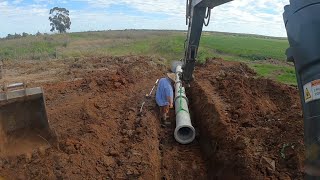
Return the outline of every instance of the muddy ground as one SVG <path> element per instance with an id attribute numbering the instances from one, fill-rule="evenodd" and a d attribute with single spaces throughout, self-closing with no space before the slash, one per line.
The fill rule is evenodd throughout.
<path id="1" fill-rule="evenodd" d="M 164 76 L 168 69 L 160 59 L 140 56 L 128 56 L 126 57 L 113 57 L 85 58 L 61 61 L 10 63 L 5 64 L 7 82 L 26 81 L 32 86 L 41 86 L 45 89 L 48 119 L 51 127 L 57 134 L 57 140 L 44 145 L 32 145 L 32 152 L 28 147 L 21 155 L 0 154 L 0 177 L 7 179 L 303 179 L 302 164 L 304 155 L 303 144 L 303 124 L 298 95 L 296 87 L 280 84 L 270 80 L 257 78 L 254 72 L 243 64 L 213 59 L 202 65 L 198 65 L 195 72 L 195 80 L 187 91 L 190 101 L 190 108 L 197 133 L 195 141 L 188 145 L 180 145 L 173 139 L 174 115 L 171 111 L 172 126 L 162 126 L 157 113 L 157 108 L 153 97 L 149 99 L 144 97 L 152 87 L 156 79 Z M 142 114 L 138 115 L 142 101 L 147 101 Z"/>

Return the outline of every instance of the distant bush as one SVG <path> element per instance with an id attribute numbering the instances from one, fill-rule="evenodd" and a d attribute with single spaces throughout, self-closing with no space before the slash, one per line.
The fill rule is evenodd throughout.
<path id="1" fill-rule="evenodd" d="M 9 34 L 5 37 L 4 38 L 0 38 L 0 39 L 4 40 L 17 39 L 24 38 L 30 36 L 34 36 L 49 35 L 46 33 L 43 34 L 38 31 L 35 35 L 29 34 L 25 32 L 24 32 L 21 34 L 16 33 L 14 34 Z"/>
<path id="2" fill-rule="evenodd" d="M 36 34 L 36 36 L 41 36 L 43 34 L 38 31 Z"/>
<path id="3" fill-rule="evenodd" d="M 22 37 L 22 35 L 16 33 L 14 34 L 8 34 L 5 39 L 18 39 Z"/>

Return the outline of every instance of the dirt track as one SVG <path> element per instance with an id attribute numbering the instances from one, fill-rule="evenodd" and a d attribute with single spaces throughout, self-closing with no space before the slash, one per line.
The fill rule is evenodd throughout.
<path id="1" fill-rule="evenodd" d="M 193 143 L 189 145 L 179 145 L 173 138 L 174 123 L 171 127 L 163 128 L 157 117 L 157 109 L 153 99 L 148 99 L 145 107 L 143 116 L 138 116 L 138 111 L 146 93 L 150 90 L 155 80 L 167 73 L 167 69 L 159 60 L 146 57 L 113 57 L 93 58 L 60 63 L 51 61 L 56 70 L 51 70 L 41 64 L 27 75 L 33 85 L 42 85 L 46 91 L 47 111 L 51 127 L 58 133 L 58 142 L 47 149 L 35 149 L 30 158 L 27 154 L 0 158 L 0 175 L 8 179 L 171 179 L 302 179 L 303 141 L 303 126 L 298 96 L 296 88 L 276 83 L 270 80 L 256 78 L 254 72 L 244 65 L 215 59 L 197 67 L 195 74 L 196 79 L 188 90 L 194 125 L 199 133 Z M 40 78 L 45 72 L 53 74 L 46 80 Z M 27 72 L 22 73 L 15 69 L 18 80 Z M 10 63 L 10 69 L 16 67 Z M 12 75 L 8 79 L 15 79 Z M 271 165 L 274 160 L 275 166 Z"/>

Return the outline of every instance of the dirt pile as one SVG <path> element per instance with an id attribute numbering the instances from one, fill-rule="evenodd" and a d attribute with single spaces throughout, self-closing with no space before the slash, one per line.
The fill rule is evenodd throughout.
<path id="1" fill-rule="evenodd" d="M 192 85 L 190 91 L 194 114 L 194 120 L 200 127 L 203 153 L 207 155 L 209 166 L 209 170 L 211 178 L 216 179 L 224 179 L 228 178 L 237 179 L 262 179 L 269 178 L 273 179 L 277 178 L 282 179 L 302 179 L 303 175 L 302 170 L 302 161 L 304 157 L 303 138 L 303 121 L 299 101 L 298 90 L 294 87 L 280 84 L 270 80 L 255 77 L 255 73 L 244 64 L 231 62 L 226 62 L 219 59 L 212 59 L 205 64 L 198 67 L 195 73 L 196 80 Z"/>
<path id="2" fill-rule="evenodd" d="M 181 146 L 173 138 L 174 123 L 172 127 L 162 128 L 158 118 L 156 105 L 154 99 L 145 99 L 145 94 L 149 93 L 156 79 L 164 76 L 167 71 L 166 67 L 159 60 L 147 57 L 130 56 L 128 57 L 108 57 L 81 59 L 71 62 L 67 62 L 68 68 L 66 73 L 62 73 L 62 78 L 58 73 L 56 79 L 69 77 L 63 81 L 50 83 L 35 82 L 35 85 L 43 86 L 45 90 L 48 117 L 51 127 L 58 135 L 58 144 L 51 144 L 50 148 L 42 149 L 36 148 L 29 154 L 22 154 L 18 156 L 0 156 L 0 176 L 24 179 L 164 179 L 193 179 L 197 177 L 206 178 L 206 166 L 201 156 L 200 148 L 197 141 L 189 146 Z M 142 116 L 137 116 L 141 103 L 146 100 Z"/>
<path id="3" fill-rule="evenodd" d="M 0 140 L 1 138 L 0 145 L 0 157 L 13 156 L 17 156 L 23 154 L 32 154 L 33 150 L 36 149 L 45 149 L 49 147 L 49 141 L 40 135 L 39 133 L 31 131 L 30 129 L 25 129 L 27 130 L 20 130 L 16 132 L 8 134 L 6 134 L 2 132 L 0 135 Z"/>
<path id="4" fill-rule="evenodd" d="M 52 147 L 44 150 L 35 149 L 30 156 L 26 154 L 18 156 L 0 157 L 0 174 L 4 177 L 15 177 L 25 179 L 90 179 L 94 178 L 127 179 L 137 178 L 150 179 L 160 179 L 160 170 L 158 131 L 154 128 L 148 127 L 158 127 L 157 118 L 147 110 L 144 117 L 137 117 L 138 108 L 143 99 L 143 95 L 152 87 L 155 79 L 163 75 L 166 68 L 150 58 L 140 57 L 127 57 L 115 58 L 105 57 L 100 58 L 85 59 L 78 62 L 81 66 L 70 66 L 69 72 L 71 79 L 63 82 L 40 84 L 45 88 L 48 117 L 51 127 L 57 132 L 59 148 Z"/>

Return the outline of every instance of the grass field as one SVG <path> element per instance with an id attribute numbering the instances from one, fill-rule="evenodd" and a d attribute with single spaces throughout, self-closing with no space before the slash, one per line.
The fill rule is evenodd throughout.
<path id="1" fill-rule="evenodd" d="M 43 60 L 56 59 L 77 58 L 93 56 L 116 55 L 147 55 L 161 57 L 165 59 L 169 62 L 172 60 L 178 60 L 182 58 L 184 54 L 184 43 L 186 36 L 185 32 L 175 31 L 152 31 L 130 30 L 124 31 L 114 31 L 92 32 L 74 33 L 59 35 L 54 35 L 32 36 L 18 39 L 6 40 L 0 40 L 0 59 L 9 60 Z M 204 32 L 202 37 L 197 59 L 202 62 L 207 58 L 214 57 L 220 57 L 229 60 L 242 61 L 248 64 L 257 71 L 259 75 L 274 79 L 289 84 L 296 84 L 294 67 L 286 62 L 284 53 L 288 45 L 287 39 L 249 35 L 233 34 L 210 32 Z M 271 58 L 273 63 L 269 63 Z"/>

